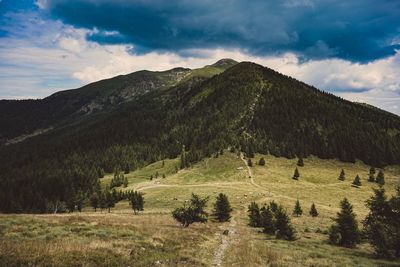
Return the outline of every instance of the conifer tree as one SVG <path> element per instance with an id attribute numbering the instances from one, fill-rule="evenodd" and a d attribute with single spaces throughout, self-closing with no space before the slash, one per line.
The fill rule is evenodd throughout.
<path id="1" fill-rule="evenodd" d="M 265 161 L 264 157 L 261 157 L 258 163 L 258 165 L 263 166 L 265 166 Z"/>
<path id="2" fill-rule="evenodd" d="M 135 191 L 130 195 L 130 199 L 129 199 L 133 210 L 134 212 L 134 214 L 136 214 L 140 211 L 143 211 L 144 209 L 144 200 L 143 195 L 141 192 Z"/>
<path id="3" fill-rule="evenodd" d="M 107 205 L 105 193 L 101 192 L 99 192 L 99 206 L 101 210 L 102 210 L 108 207 L 107 206 Z"/>
<path id="4" fill-rule="evenodd" d="M 294 172 L 294 174 L 292 178 L 296 180 L 298 180 L 300 176 L 300 174 L 297 167 L 296 168 Z"/>
<path id="5" fill-rule="evenodd" d="M 297 162 L 297 166 L 302 167 L 304 166 L 303 158 L 301 157 L 300 156 Z"/>
<path id="6" fill-rule="evenodd" d="M 252 167 L 252 162 L 251 158 L 248 158 L 247 163 L 248 166 L 251 167 Z"/>
<path id="7" fill-rule="evenodd" d="M 164 174 L 162 174 L 162 178 L 166 178 L 166 175 Z"/>
<path id="8" fill-rule="evenodd" d="M 303 212 L 301 207 L 300 204 L 299 200 L 297 200 L 293 211 L 293 215 L 299 217 L 297 216 L 301 216 Z"/>
<path id="9" fill-rule="evenodd" d="M 317 217 L 319 215 L 315 205 L 313 202 L 310 209 L 310 212 L 309 212 L 312 217 Z"/>
<path id="10" fill-rule="evenodd" d="M 228 198 L 225 194 L 221 193 L 217 196 L 217 197 L 214 207 L 213 215 L 216 219 L 217 221 L 221 222 L 225 222 L 230 220 L 231 216 L 230 217 L 230 213 L 232 210 Z"/>
<path id="11" fill-rule="evenodd" d="M 277 211 L 278 207 L 277 203 L 273 200 L 273 201 L 270 202 L 269 205 L 270 208 L 273 213 L 275 213 Z"/>
<path id="12" fill-rule="evenodd" d="M 381 170 L 379 170 L 379 171 L 376 178 L 376 183 L 377 183 L 381 186 L 383 186 L 385 184 L 385 180 L 383 171 Z"/>
<path id="13" fill-rule="evenodd" d="M 338 245 L 340 240 L 340 235 L 338 227 L 336 224 L 334 224 L 330 226 L 328 231 L 329 235 L 328 237 L 329 239 L 329 243 L 334 245 Z"/>
<path id="14" fill-rule="evenodd" d="M 262 222 L 263 232 L 269 234 L 274 234 L 276 229 L 275 226 L 275 222 L 273 214 L 273 213 L 268 205 L 267 207 L 263 207 L 261 210 L 261 218 Z"/>
<path id="15" fill-rule="evenodd" d="M 180 207 L 174 210 L 172 213 L 173 218 L 179 222 L 183 227 L 187 227 L 191 224 L 195 222 L 206 222 L 207 220 L 208 214 L 204 210 L 206 206 L 208 199 L 208 197 L 204 198 L 202 198 L 197 195 L 192 193 L 192 196 L 190 201 L 190 205 L 186 205 L 186 202 L 183 207 Z"/>
<path id="16" fill-rule="evenodd" d="M 345 179 L 345 174 L 344 169 L 342 169 L 338 179 L 342 181 L 346 180 Z"/>
<path id="17" fill-rule="evenodd" d="M 255 154 L 254 156 L 254 152 L 253 141 L 250 141 L 247 147 L 246 156 L 246 157 L 250 158 L 254 158 Z"/>
<path id="18" fill-rule="evenodd" d="M 276 212 L 275 211 L 276 225 L 276 237 L 279 239 L 283 239 L 291 241 L 295 239 L 295 232 L 293 227 L 291 224 L 289 216 L 286 213 L 282 206 L 279 206 Z"/>
<path id="19" fill-rule="evenodd" d="M 76 195 L 75 197 L 75 201 L 76 209 L 80 212 L 82 211 L 83 203 L 85 199 L 86 198 L 84 193 L 80 190 L 79 190 Z"/>
<path id="20" fill-rule="evenodd" d="M 129 174 L 130 172 L 130 167 L 129 163 L 126 163 L 125 166 L 124 172 L 125 174 Z"/>
<path id="21" fill-rule="evenodd" d="M 357 186 L 361 186 L 361 183 L 359 175 L 356 175 L 356 176 L 352 184 L 354 184 L 352 185 L 359 187 Z"/>
<path id="22" fill-rule="evenodd" d="M 125 189 L 128 185 L 128 181 L 127 177 L 124 177 L 123 186 Z"/>
<path id="23" fill-rule="evenodd" d="M 108 212 L 110 213 L 110 209 L 115 206 L 115 199 L 114 199 L 112 194 L 111 192 L 107 190 L 105 193 L 105 200 L 106 208 L 108 208 Z"/>
<path id="24" fill-rule="evenodd" d="M 251 202 L 251 203 L 248 207 L 249 225 L 252 227 L 260 227 L 261 225 L 261 218 L 260 209 L 257 203 L 253 202 Z"/>
<path id="25" fill-rule="evenodd" d="M 354 247 L 359 241 L 359 235 L 358 224 L 355 213 L 353 211 L 353 207 L 345 197 L 340 203 L 341 211 L 337 214 L 337 218 L 335 219 L 336 225 L 337 233 L 332 233 L 332 235 L 339 234 L 339 237 L 337 241 L 338 245 L 346 247 Z M 335 230 L 332 227 L 331 230 Z"/>
<path id="26" fill-rule="evenodd" d="M 367 206 L 370 211 L 363 223 L 364 225 L 364 232 L 368 240 L 374 248 L 376 255 L 381 258 L 394 258 L 400 256 L 400 189 L 397 190 L 397 195 L 388 200 L 383 187 L 378 188 L 380 189 L 374 189 L 374 195 L 367 202 Z"/>
<path id="27" fill-rule="evenodd" d="M 164 168 L 165 166 L 165 162 L 166 161 L 162 160 L 162 166 L 160 167 Z"/>
<path id="28" fill-rule="evenodd" d="M 91 196 L 90 199 L 91 206 L 93 207 L 95 212 L 96 212 L 96 211 L 99 206 L 99 197 L 97 193 L 98 192 L 94 192 Z"/>
<path id="29" fill-rule="evenodd" d="M 375 173 L 376 171 L 374 167 L 371 167 L 369 173 L 368 181 L 371 182 L 375 182 Z"/>
<path id="30" fill-rule="evenodd" d="M 103 178 L 105 174 L 104 171 L 104 169 L 102 168 L 98 168 L 98 178 Z"/>

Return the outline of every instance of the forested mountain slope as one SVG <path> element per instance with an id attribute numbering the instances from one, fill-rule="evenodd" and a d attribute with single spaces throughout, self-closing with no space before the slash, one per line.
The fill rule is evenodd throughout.
<path id="1" fill-rule="evenodd" d="M 144 94 L 156 90 L 161 90 L 165 89 L 192 78 L 208 78 L 213 76 L 238 63 L 228 59 L 223 59 L 212 65 L 197 69 L 177 68 L 165 71 L 139 71 L 126 75 L 122 75 L 92 83 L 77 89 L 61 91 L 43 99 L 33 100 L 0 100 L 0 145 L 21 135 L 28 135 L 37 130 L 41 129 L 54 128 L 79 120 L 88 115 L 101 112 L 108 112 L 124 103 L 132 101 Z"/>
<path id="2" fill-rule="evenodd" d="M 72 123 L 61 125 L 51 131 L 16 144 L 0 147 L 0 177 L 3 185 L 0 189 L 0 209 L 4 212 L 19 211 L 44 212 L 49 204 L 55 201 L 67 201 L 77 195 L 88 194 L 98 185 L 99 172 L 111 172 L 116 168 L 136 168 L 167 157 L 173 158 L 181 154 L 183 146 L 188 165 L 223 148 L 236 147 L 250 155 L 256 151 L 291 158 L 313 154 L 322 158 L 339 158 L 344 161 L 359 159 L 370 165 L 381 166 L 400 163 L 400 118 L 390 113 L 346 101 L 254 63 L 244 62 L 237 64 L 229 64 L 224 72 L 214 75 L 220 71 L 221 62 L 214 66 L 209 66 L 195 74 L 191 73 L 172 86 L 162 86 L 139 95 L 105 112 L 92 113 L 85 119 L 76 120 Z"/>

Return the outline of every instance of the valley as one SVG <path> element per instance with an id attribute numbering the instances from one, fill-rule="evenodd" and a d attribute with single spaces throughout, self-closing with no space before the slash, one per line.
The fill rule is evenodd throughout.
<path id="1" fill-rule="evenodd" d="M 374 259 L 372 246 L 363 242 L 354 249 L 344 248 L 328 244 L 327 230 L 339 209 L 339 202 L 346 196 L 352 204 L 360 225 L 368 211 L 364 203 L 372 194 L 372 188 L 377 188 L 376 184 L 367 181 L 370 166 L 358 161 L 354 163 L 344 163 L 337 160 L 323 160 L 313 156 L 305 157 L 303 168 L 296 165 L 297 159 L 289 159 L 267 155 L 256 154 L 251 168 L 237 154 L 224 150 L 222 155 L 206 158 L 186 169 L 175 171 L 180 162 L 179 158 L 158 161 L 125 175 L 129 182 L 127 188 L 120 187 L 116 190 L 137 190 L 144 193 L 144 211 L 135 216 L 127 201 L 120 201 L 109 213 L 105 210 L 94 212 L 87 202 L 83 211 L 63 214 L 18 214 L 0 215 L 0 266 L 18 265 L 97 266 L 295 266 L 398 266 L 400 262 Z M 217 223 L 211 219 L 206 223 L 196 223 L 186 228 L 181 228 L 171 215 L 173 209 L 182 205 L 190 196 L 191 192 L 204 196 L 209 196 L 207 211 L 211 212 L 216 195 L 221 192 L 228 196 L 233 209 L 231 222 Z M 248 226 L 247 207 L 253 200 L 261 205 L 273 200 L 283 205 L 291 219 L 298 238 L 294 241 L 279 240 Z M 384 168 L 387 195 L 393 195 L 400 181 L 400 166 L 388 166 Z M 303 216 L 295 217 L 291 215 L 295 202 L 298 198 L 304 211 Z M 310 205 L 314 202 L 320 216 L 312 217 L 308 214 Z M 357 174 L 361 177 L 362 185 L 358 188 L 352 187 L 351 183 Z M 114 175 L 108 173 L 101 181 L 102 188 L 108 185 Z M 291 179 L 297 166 L 301 176 L 298 181 Z M 345 170 L 346 176 L 345 182 L 338 180 L 341 168 Z M 256 164 L 261 157 L 265 157 L 265 167 Z"/>

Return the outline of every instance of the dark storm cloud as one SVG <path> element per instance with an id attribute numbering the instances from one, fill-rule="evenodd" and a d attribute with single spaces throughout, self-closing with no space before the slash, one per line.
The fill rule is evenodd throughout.
<path id="1" fill-rule="evenodd" d="M 330 58 L 335 57 L 360 62 L 366 62 L 392 55 L 399 46 L 400 26 L 400 0 L 354 0 L 350 1 L 334 0 L 293 0 L 279 1 L 257 0 L 248 1 L 242 0 L 204 0 L 200 1 L 178 0 L 117 0 L 113 1 L 97 0 L 42 0 L 47 11 L 54 17 L 74 26 L 99 30 L 89 36 L 90 40 L 103 44 L 129 43 L 140 47 L 143 51 L 154 50 L 165 50 L 179 53 L 186 49 L 211 48 L 239 48 L 256 55 L 272 55 L 290 51 L 298 53 L 306 59 Z"/>

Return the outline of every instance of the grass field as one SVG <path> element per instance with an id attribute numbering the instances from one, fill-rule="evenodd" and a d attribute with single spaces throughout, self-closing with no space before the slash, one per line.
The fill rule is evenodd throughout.
<path id="1" fill-rule="evenodd" d="M 249 172 L 243 161 L 234 154 L 226 152 L 217 158 L 205 159 L 192 167 L 175 173 L 175 168 L 180 162 L 176 159 L 157 162 L 127 175 L 129 182 L 128 190 L 141 190 L 145 195 L 145 211 L 136 217 L 126 201 L 119 202 L 111 212 L 94 212 L 89 206 L 80 213 L 52 215 L 0 215 L 0 266 L 208 266 L 212 265 L 231 266 L 400 266 L 400 261 L 383 261 L 374 258 L 372 248 L 367 244 L 360 244 L 355 250 L 332 246 L 327 243 L 326 231 L 338 211 L 339 201 L 345 197 L 353 204 L 359 223 L 367 213 L 365 202 L 371 195 L 375 185 L 366 181 L 370 167 L 359 162 L 352 164 L 331 160 L 323 160 L 313 157 L 304 159 L 305 167 L 299 167 L 300 181 L 291 180 L 297 161 L 256 154 L 253 164 L 262 156 L 266 158 L 266 166 L 254 165 Z M 291 242 L 278 240 L 249 227 L 246 212 L 247 206 L 252 200 L 262 204 L 274 200 L 284 206 L 290 215 L 298 198 L 305 213 L 300 217 L 292 217 L 292 222 L 297 232 L 298 240 Z M 228 195 L 234 210 L 232 220 L 223 224 L 210 221 L 204 224 L 195 224 L 184 230 L 171 218 L 171 211 L 185 202 L 192 192 L 210 197 L 208 208 L 210 212 L 216 195 L 221 192 Z M 389 195 L 394 193 L 395 187 L 400 184 L 400 166 L 385 168 L 386 189 Z M 320 215 L 314 219 L 307 214 L 313 201 Z M 361 176 L 362 186 L 358 188 L 351 187 L 351 183 L 357 174 Z M 342 182 L 337 179 L 342 168 L 346 171 L 346 180 Z M 107 184 L 113 175 L 108 175 L 102 179 L 102 184 Z M 159 172 L 159 178 L 150 181 L 149 177 Z M 226 229 L 230 230 L 228 235 L 221 234 Z"/>

